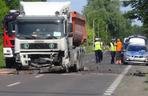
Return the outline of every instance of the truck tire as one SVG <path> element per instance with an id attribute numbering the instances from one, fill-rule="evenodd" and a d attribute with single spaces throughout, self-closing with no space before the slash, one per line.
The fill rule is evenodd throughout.
<path id="1" fill-rule="evenodd" d="M 70 71 L 70 68 L 67 66 L 64 67 L 64 72 L 67 73 L 71 72 Z"/>
<path id="2" fill-rule="evenodd" d="M 14 68 L 15 66 L 15 59 L 13 58 L 5 58 L 5 62 L 6 68 Z"/>
<path id="3" fill-rule="evenodd" d="M 18 71 L 23 69 L 22 65 L 18 63 L 17 62 L 15 67 L 17 71 Z"/>
<path id="4" fill-rule="evenodd" d="M 80 71 L 84 71 L 84 55 L 82 55 L 80 61 Z"/>
<path id="5" fill-rule="evenodd" d="M 78 69 L 77 64 L 74 64 L 73 69 L 72 67 L 73 72 L 78 72 Z"/>
<path id="6" fill-rule="evenodd" d="M 73 68 L 73 72 L 78 72 L 80 69 L 80 64 L 81 66 L 80 62 L 81 64 L 80 59 L 77 59 L 76 64 L 74 64 Z"/>

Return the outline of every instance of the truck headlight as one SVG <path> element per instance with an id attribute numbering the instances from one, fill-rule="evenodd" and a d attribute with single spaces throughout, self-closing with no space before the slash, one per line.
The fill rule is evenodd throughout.
<path id="1" fill-rule="evenodd" d="M 49 48 L 52 49 L 54 48 L 54 44 L 53 43 L 49 43 Z"/>
<path id="2" fill-rule="evenodd" d="M 48 47 L 49 45 L 49 49 L 57 49 L 57 43 L 49 43 Z"/>

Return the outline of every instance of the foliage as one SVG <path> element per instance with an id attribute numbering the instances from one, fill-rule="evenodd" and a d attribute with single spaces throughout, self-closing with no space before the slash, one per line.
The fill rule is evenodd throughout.
<path id="1" fill-rule="evenodd" d="M 18 9 L 19 7 L 19 1 L 21 0 L 6 0 L 6 3 L 10 10 L 11 9 Z"/>
<path id="2" fill-rule="evenodd" d="M 133 33 L 133 27 L 131 26 L 131 22 L 123 16 L 123 15 L 120 11 L 120 4 L 119 0 L 88 0 L 88 3 L 86 7 L 85 5 L 84 12 L 85 16 L 86 16 L 89 28 L 91 28 L 90 30 L 92 30 L 93 27 L 95 32 L 96 37 L 101 37 L 103 41 L 108 42 L 109 42 L 111 38 L 123 38 L 125 36 Z M 91 36 L 92 36 L 92 32 L 93 31 L 90 31 L 89 34 Z M 93 25 L 94 22 L 94 27 Z M 92 41 L 92 37 L 91 38 Z"/>
<path id="3" fill-rule="evenodd" d="M 148 32 L 147 34 L 148 28 L 148 6 L 147 8 L 148 4 L 148 0 L 131 0 L 129 1 L 127 3 L 127 1 L 122 4 L 125 6 L 129 6 L 130 5 L 133 9 L 125 14 L 126 17 L 130 19 L 137 19 L 142 21 L 143 23 L 142 32 L 148 36 Z"/>
<path id="4" fill-rule="evenodd" d="M 0 32 L 2 32 L 2 26 L 3 18 L 7 13 L 9 9 L 8 8 L 5 2 L 5 0 L 0 0 L 0 8 L 1 6 L 0 11 Z"/>
<path id="5" fill-rule="evenodd" d="M 4 59 L 3 55 L 3 51 L 2 44 L 0 46 L 0 68 L 5 67 Z"/>

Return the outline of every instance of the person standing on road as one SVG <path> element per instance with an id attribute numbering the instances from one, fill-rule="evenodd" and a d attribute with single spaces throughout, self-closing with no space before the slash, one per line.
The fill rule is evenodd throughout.
<path id="1" fill-rule="evenodd" d="M 103 59 L 103 43 L 100 38 L 100 63 Z"/>
<path id="2" fill-rule="evenodd" d="M 100 58 L 101 54 L 101 43 L 99 38 L 95 38 L 95 44 L 94 42 L 95 51 L 95 55 L 96 63 L 100 63 L 101 61 L 101 56 Z"/>
<path id="3" fill-rule="evenodd" d="M 110 48 L 111 60 L 111 64 L 114 64 L 115 63 L 115 59 L 116 49 L 116 43 L 114 39 L 112 39 L 110 43 Z"/>
<path id="4" fill-rule="evenodd" d="M 119 39 L 117 39 L 116 50 L 116 64 L 121 64 L 121 55 L 122 45 L 123 47 L 121 40 Z"/>

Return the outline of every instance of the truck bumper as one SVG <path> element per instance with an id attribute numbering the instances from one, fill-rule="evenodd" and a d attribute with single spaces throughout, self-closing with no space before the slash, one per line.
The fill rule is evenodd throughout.
<path id="1" fill-rule="evenodd" d="M 55 66 L 62 65 L 62 59 L 63 57 L 60 52 L 21 52 L 23 53 L 16 54 L 16 62 L 21 63 L 23 67 L 24 66 L 28 66 L 39 67 L 44 67 Z"/>

